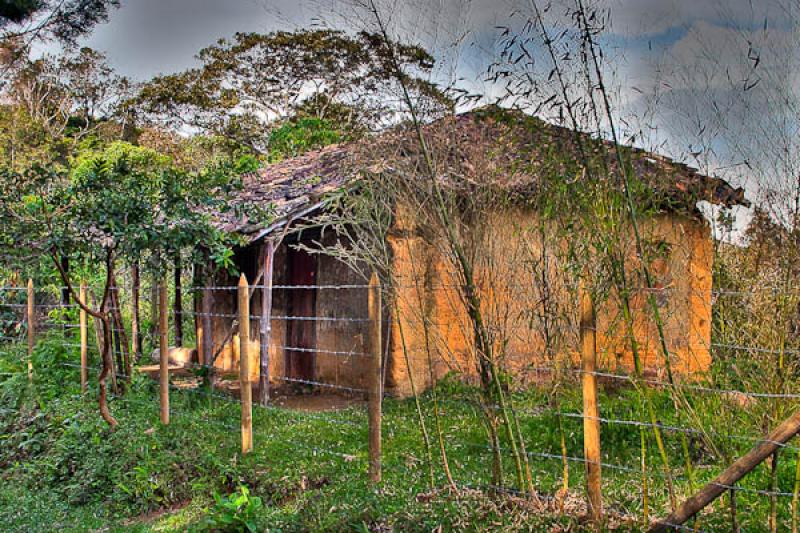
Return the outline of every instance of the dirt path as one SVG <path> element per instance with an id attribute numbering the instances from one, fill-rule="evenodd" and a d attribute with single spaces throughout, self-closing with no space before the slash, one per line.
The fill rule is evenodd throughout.
<path id="1" fill-rule="evenodd" d="M 324 392 L 317 390 L 307 391 L 291 386 L 281 386 L 270 389 L 270 400 L 272 405 L 284 408 L 306 412 L 322 412 L 339 410 L 354 406 L 366 405 L 365 399 L 360 395 L 349 395 L 336 393 Z M 187 389 L 196 389 L 202 385 L 202 379 L 193 373 L 191 369 L 180 365 L 170 364 L 169 368 L 170 380 L 173 387 Z M 239 399 L 239 383 L 236 375 L 223 375 L 214 390 Z M 159 365 L 145 365 L 136 369 L 154 380 L 159 380 Z M 252 387 L 254 399 L 259 397 L 259 386 L 255 382 Z"/>

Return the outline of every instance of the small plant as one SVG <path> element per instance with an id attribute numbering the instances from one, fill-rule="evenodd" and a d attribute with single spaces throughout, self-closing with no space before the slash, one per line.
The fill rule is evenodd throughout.
<path id="1" fill-rule="evenodd" d="M 250 495 L 249 489 L 245 486 L 240 486 L 238 491 L 223 497 L 216 493 L 214 494 L 215 504 L 208 514 L 203 524 L 203 530 L 212 531 L 235 532 L 256 532 L 255 518 L 263 506 L 261 498 Z"/>

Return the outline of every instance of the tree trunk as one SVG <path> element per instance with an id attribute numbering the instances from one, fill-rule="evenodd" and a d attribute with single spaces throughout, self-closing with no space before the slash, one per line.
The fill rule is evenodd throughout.
<path id="1" fill-rule="evenodd" d="M 141 349 L 142 338 L 140 330 L 140 273 L 138 261 L 134 261 L 131 267 L 131 303 L 132 307 L 131 314 L 131 338 L 132 344 L 131 349 L 133 361 L 137 363 L 141 356 Z"/>
<path id="2" fill-rule="evenodd" d="M 108 409 L 106 380 L 113 367 L 113 363 L 110 352 L 111 341 L 110 337 L 111 327 L 108 316 L 104 311 L 106 304 L 106 298 L 113 275 L 113 257 L 111 251 L 107 251 L 106 262 L 106 291 L 99 311 L 93 311 L 87 302 L 78 300 L 78 305 L 96 320 L 102 321 L 103 339 L 103 348 L 101 352 L 102 367 L 98 378 L 99 392 L 98 404 L 101 416 L 109 425 L 113 432 L 118 424 Z M 68 275 L 57 256 L 53 254 L 52 257 L 63 281 L 70 293 L 75 297 Z"/>
<path id="3" fill-rule="evenodd" d="M 132 367 L 127 335 L 122 318 L 119 294 L 119 288 L 116 282 L 116 279 L 112 279 L 111 286 L 112 288 L 110 296 L 111 302 L 111 310 L 112 324 L 114 332 L 115 346 L 118 353 L 118 358 L 122 364 L 120 373 L 130 382 L 132 371 Z"/>
<path id="4" fill-rule="evenodd" d="M 202 292 L 200 289 L 202 286 L 202 265 L 195 262 L 192 266 L 192 287 L 191 291 L 192 301 L 192 313 L 194 325 L 198 362 L 201 366 L 204 365 L 205 346 L 204 345 L 205 337 L 203 329 L 202 316 Z"/>
<path id="5" fill-rule="evenodd" d="M 203 363 L 206 367 L 208 378 L 208 384 L 212 389 L 215 384 L 214 357 L 214 342 L 212 334 L 212 323 L 210 314 L 213 307 L 213 292 L 209 289 L 213 284 L 213 276 L 211 275 L 210 268 L 207 261 L 204 271 L 204 287 L 201 298 L 201 306 L 203 330 L 203 340 L 202 344 L 203 348 Z"/>
<path id="6" fill-rule="evenodd" d="M 113 353 L 116 364 L 115 376 L 117 379 L 114 387 L 114 391 L 116 394 L 120 394 L 122 389 L 119 385 L 120 377 L 123 381 L 125 378 L 125 369 L 119 335 L 114 318 L 114 311 L 110 309 L 109 313 L 111 316 L 111 329 L 110 333 L 112 341 Z"/>
<path id="7" fill-rule="evenodd" d="M 109 361 L 111 361 L 109 373 L 111 378 L 111 384 L 112 390 L 116 390 L 116 372 L 113 371 L 113 358 L 111 353 L 112 349 L 111 332 L 109 328 L 107 337 L 102 318 L 92 315 L 95 334 L 101 365 L 105 365 L 105 353 L 108 352 Z M 92 293 L 90 291 L 89 296 L 90 307 L 95 308 L 97 304 Z M 107 306 L 97 308 L 100 315 L 107 316 Z"/>
<path id="8" fill-rule="evenodd" d="M 62 306 L 68 306 L 70 302 L 70 293 L 69 288 L 65 286 L 61 290 L 61 302 Z M 62 256 L 60 260 L 61 262 L 61 267 L 64 272 L 69 275 L 70 266 L 69 265 L 69 256 Z"/>
<path id="9" fill-rule="evenodd" d="M 158 345 L 158 322 L 159 318 L 158 311 L 158 300 L 159 296 L 158 285 L 158 281 L 153 275 L 150 290 L 150 325 L 148 333 L 151 348 Z"/>
<path id="10" fill-rule="evenodd" d="M 265 245 L 265 251 L 262 265 L 263 271 L 262 277 L 263 283 L 261 290 L 260 344 L 260 365 L 259 388 L 259 403 L 263 406 L 267 407 L 269 400 L 269 348 L 271 337 L 271 322 L 272 300 L 274 243 L 271 239 L 268 239 Z"/>
<path id="11" fill-rule="evenodd" d="M 174 269 L 174 316 L 175 338 L 175 346 L 179 347 L 183 345 L 183 324 L 182 301 L 182 287 L 181 283 L 182 271 L 181 258 L 179 253 L 175 256 Z"/>

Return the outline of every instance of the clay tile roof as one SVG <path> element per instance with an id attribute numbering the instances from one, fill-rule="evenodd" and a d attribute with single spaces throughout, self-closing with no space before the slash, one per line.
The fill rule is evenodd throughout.
<path id="1" fill-rule="evenodd" d="M 570 172 L 578 158 L 577 142 L 603 160 L 613 175 L 616 165 L 612 145 L 552 124 L 518 112 L 488 108 L 481 109 L 440 119 L 425 126 L 426 141 L 438 148 L 437 172 L 444 181 L 455 175 L 469 181 L 474 171 L 476 181 L 489 174 L 504 188 L 528 196 L 536 194 L 540 174 L 545 171 Z M 269 226 L 249 220 L 246 216 L 217 216 L 217 224 L 222 230 L 242 233 L 254 241 L 290 219 L 300 217 L 323 206 L 327 195 L 353 183 L 360 170 L 370 172 L 395 169 L 407 165 L 418 165 L 419 148 L 414 135 L 406 128 L 397 128 L 356 143 L 330 145 L 322 149 L 267 166 L 243 177 L 243 186 L 232 201 L 242 205 L 256 205 L 270 212 L 272 222 Z M 703 175 L 693 168 L 666 157 L 626 146 L 627 158 L 637 176 L 664 199 L 664 210 L 695 210 L 696 203 L 703 200 L 723 206 L 749 205 L 742 188 L 734 188 L 724 180 Z"/>

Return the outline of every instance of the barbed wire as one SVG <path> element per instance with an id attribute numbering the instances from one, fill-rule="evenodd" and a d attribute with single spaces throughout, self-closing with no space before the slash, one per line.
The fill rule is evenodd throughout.
<path id="1" fill-rule="evenodd" d="M 800 394 L 788 390 L 775 392 L 755 390 L 741 390 L 700 382 L 666 381 L 662 379 L 601 370 L 588 372 L 578 368 L 557 369 L 551 366 L 525 368 L 537 372 L 563 372 L 573 376 L 590 375 L 610 380 L 710 394 L 738 395 L 752 399 L 791 400 L 800 399 Z M 722 439 L 772 444 L 782 449 L 800 451 L 797 447 L 758 436 L 737 435 L 696 427 L 687 427 L 665 423 L 602 416 L 594 417 L 544 406 L 540 408 L 514 407 L 512 411 L 523 416 L 562 416 L 568 419 L 593 420 L 601 423 L 660 429 L 666 432 L 678 432 L 691 435 L 707 435 Z M 667 475 L 656 468 L 644 470 L 623 464 L 590 461 L 583 457 L 551 452 L 546 449 L 526 450 L 526 456 L 536 459 L 567 461 L 571 463 L 596 464 L 613 472 L 660 477 L 664 479 Z M 766 346 L 747 345 L 749 338 L 740 343 L 727 342 L 728 337 L 722 337 L 726 342 L 711 342 L 707 349 L 728 350 L 758 353 L 795 355 L 800 353 L 793 345 L 781 350 Z M 340 384 L 288 376 L 271 376 L 272 381 L 322 388 L 353 394 L 365 394 L 365 389 Z M 301 353 L 367 357 L 373 356 L 362 351 L 293 346 L 271 340 L 268 347 Z M 213 388 L 202 385 L 180 386 L 170 382 L 169 387 L 183 395 L 191 394 L 220 400 L 241 406 L 241 401 L 231 394 L 217 393 Z M 269 319 L 278 321 L 368 323 L 370 318 L 342 316 L 299 316 L 270 313 Z M 272 290 L 356 290 L 371 289 L 370 285 L 353 284 L 352 285 L 271 285 Z M 196 318 L 217 318 L 238 320 L 238 313 L 219 313 L 172 309 L 170 315 L 172 321 Z M 712 483 L 719 487 L 760 497 L 794 497 L 796 493 L 777 490 L 767 490 L 741 486 Z M 307 449 L 315 453 L 333 454 L 351 460 L 355 457 L 363 458 L 363 453 L 347 454 L 331 449 L 293 441 L 282 434 L 279 438 L 280 444 Z M 315 420 L 325 423 L 343 424 L 359 430 L 365 429 L 364 421 L 346 421 L 330 414 L 305 414 L 303 420 L 292 419 L 294 424 Z M 728 289 L 715 289 L 711 291 L 712 296 L 740 296 L 747 297 L 757 294 L 800 295 L 800 292 L 776 292 L 773 287 L 758 287 L 751 291 L 736 291 Z M 70 323 L 68 314 L 65 321 L 36 320 L 36 329 L 59 326 L 67 330 L 80 329 L 80 324 Z M 189 287 L 181 288 L 184 294 L 206 291 L 238 291 L 238 286 Z M 77 304 L 62 304 L 39 303 L 34 305 L 35 310 L 70 310 L 76 308 Z M 679 291 L 674 287 L 633 288 L 628 291 L 656 293 Z M 446 446 L 463 446 L 485 450 L 496 449 L 484 444 L 447 441 Z M 204 418 L 203 422 L 217 424 L 231 431 L 239 431 L 239 426 L 214 418 Z M 266 407 L 254 402 L 253 409 L 276 410 L 287 413 L 298 413 L 296 411 L 270 405 Z M 110 395 L 114 401 L 137 401 L 140 405 L 155 406 L 156 402 L 140 401 L 117 395 Z M 458 288 L 464 285 L 454 284 L 425 285 L 424 290 Z M 478 407 L 478 403 L 439 398 L 440 402 Z M 0 308 L 27 309 L 26 303 L 0 303 Z M 24 341 L 25 332 L 18 337 L 0 335 L 0 340 Z M 105 308 L 110 312 L 122 314 L 127 308 L 121 306 Z M 230 416 L 230 414 L 201 411 L 201 416 Z M 112 332 L 118 334 L 130 334 L 127 329 L 114 326 Z M 79 343 L 61 342 L 65 348 L 81 348 Z M 192 368 L 219 370 L 213 365 L 193 365 Z M 424 323 L 433 326 L 448 324 L 423 318 Z M 266 285 L 250 285 L 249 290 L 263 290 L 271 287 Z M 251 314 L 249 318 L 258 323 L 265 317 Z M 675 529 L 700 530 L 693 527 L 674 525 Z M 115 372 L 119 379 L 133 379 L 123 373 Z M 112 355 L 130 353 L 112 348 Z M 672 478 L 685 479 L 684 475 L 672 472 Z M 26 291 L 27 287 L 15 287 L 7 290 Z M 72 363 L 61 363 L 68 367 L 83 368 Z M 25 317 L 12 323 L 25 324 Z M 83 367 L 93 372 L 100 372 L 95 368 Z M 197 416 L 197 410 L 186 412 Z M 489 405 L 490 410 L 501 406 Z M 510 453 L 508 449 L 502 448 L 503 453 Z M 112 290 L 121 291 L 121 286 Z M 406 288 L 417 288 L 416 284 Z"/>

